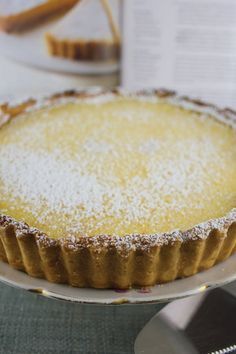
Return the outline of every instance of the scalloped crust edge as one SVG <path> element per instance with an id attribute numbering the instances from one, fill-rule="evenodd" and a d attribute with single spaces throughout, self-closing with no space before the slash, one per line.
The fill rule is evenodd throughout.
<path id="1" fill-rule="evenodd" d="M 45 38 L 49 54 L 52 56 L 57 56 L 65 58 L 74 60 L 97 61 L 103 61 L 105 60 L 110 61 L 117 60 L 120 55 L 120 43 L 115 41 L 101 41 L 89 40 L 87 41 L 83 40 L 79 40 L 61 39 L 57 37 L 50 33 L 46 33 Z"/>
<path id="2" fill-rule="evenodd" d="M 8 263 L 14 268 L 24 271 L 31 276 L 39 278 L 44 278 L 51 282 L 58 283 L 65 283 L 78 287 L 109 288 L 126 289 L 132 287 L 145 287 L 160 283 L 165 283 L 176 279 L 193 275 L 201 271 L 212 267 L 217 263 L 227 259 L 232 254 L 236 252 L 236 222 L 230 223 L 221 229 L 213 229 L 204 237 L 198 237 L 190 240 L 181 238 L 180 235 L 176 235 L 176 240 L 168 243 L 160 243 L 146 237 L 141 241 L 131 236 L 125 236 L 126 240 L 119 239 L 115 237 L 101 236 L 94 238 L 68 238 L 53 240 L 36 230 L 23 223 L 19 223 L 9 217 L 0 217 L 0 259 Z M 129 241 L 129 247 L 126 246 Z"/>
<path id="3" fill-rule="evenodd" d="M 222 218 L 208 221 L 184 232 L 177 230 L 167 234 L 145 235 L 129 235 L 122 237 L 105 235 L 101 235 L 89 238 L 83 237 L 79 238 L 69 237 L 54 240 L 38 230 L 5 215 L 0 215 L 0 259 L 8 263 L 14 268 L 24 271 L 31 276 L 46 279 L 51 282 L 58 283 L 65 283 L 78 287 L 111 288 L 126 289 L 132 287 L 144 287 L 167 282 L 192 275 L 209 268 L 226 259 L 236 251 L 236 209 L 233 209 L 229 214 Z M 0 106 L 0 122 L 5 122 L 23 112 L 37 107 L 37 100 L 32 99 L 11 107 L 7 104 Z M 178 97 L 172 92 L 161 90 L 154 92 L 159 97 L 165 97 L 191 104 L 212 109 L 217 113 L 224 114 L 226 121 L 234 119 L 231 123 L 235 124 L 235 113 L 230 110 L 219 110 L 213 106 L 200 102 Z M 57 94 L 44 101 L 43 106 L 67 97 L 92 97 L 105 92 L 98 93 L 70 91 L 62 94 Z M 120 90 L 112 92 L 120 95 Z"/>

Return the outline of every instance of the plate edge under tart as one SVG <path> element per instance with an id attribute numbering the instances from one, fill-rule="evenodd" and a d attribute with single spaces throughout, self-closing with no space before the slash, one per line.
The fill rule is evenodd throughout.
<path id="1" fill-rule="evenodd" d="M 169 233 L 142 235 L 133 234 L 121 237 L 105 235 L 75 238 L 70 236 L 54 240 L 39 230 L 9 216 L 0 214 L 0 259 L 9 263 L 12 267 L 21 270 L 34 277 L 44 278 L 51 282 L 60 283 L 65 283 L 78 287 L 109 288 L 125 289 L 134 286 L 143 287 L 166 282 L 193 275 L 202 270 L 210 268 L 215 264 L 226 259 L 232 254 L 236 252 L 236 207 L 222 218 L 213 219 L 195 226 L 187 231 L 175 230 Z M 88 99 L 106 95 L 159 98 L 178 106 L 182 106 L 188 109 L 207 113 L 235 128 L 236 124 L 236 112 L 230 109 L 220 109 L 213 105 L 200 101 L 178 96 L 174 91 L 162 90 L 141 91 L 137 93 L 126 93 L 119 89 L 108 91 L 96 88 L 83 91 L 72 90 L 59 93 L 43 99 L 30 98 L 25 101 L 0 104 L 0 126 L 23 113 L 63 102 L 72 102 L 78 99 Z"/>

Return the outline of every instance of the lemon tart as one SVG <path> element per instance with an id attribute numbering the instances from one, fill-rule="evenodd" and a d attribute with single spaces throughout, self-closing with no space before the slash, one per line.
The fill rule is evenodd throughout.
<path id="1" fill-rule="evenodd" d="M 53 56 L 57 56 L 75 60 L 98 61 L 114 61 L 119 57 L 120 47 L 120 32 L 119 28 L 120 18 L 120 0 L 82 0 L 70 12 L 59 21 L 46 33 L 45 38 L 49 53 Z"/>
<path id="2" fill-rule="evenodd" d="M 80 287 L 111 288 L 128 288 L 132 286 L 148 286 L 192 275 L 227 258 L 236 251 L 236 148 L 235 113 L 229 110 L 220 110 L 212 106 L 177 96 L 170 92 L 161 90 L 136 94 L 125 94 L 121 92 L 65 92 L 40 101 L 32 99 L 20 104 L 2 104 L 0 112 L 0 259 L 32 276 L 45 278 L 52 282 L 66 283 Z"/>

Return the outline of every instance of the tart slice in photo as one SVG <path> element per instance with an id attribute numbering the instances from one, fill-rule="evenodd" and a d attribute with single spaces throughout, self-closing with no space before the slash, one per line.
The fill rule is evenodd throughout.
<path id="1" fill-rule="evenodd" d="M 229 110 L 221 111 L 214 107 L 175 96 L 170 92 L 156 91 L 139 94 L 75 92 L 65 92 L 40 101 L 33 100 L 17 105 L 4 104 L 0 108 L 0 197 L 0 259 L 34 277 L 40 277 L 56 283 L 65 283 L 79 287 L 108 288 L 124 289 L 132 287 L 143 287 L 187 277 L 209 268 L 231 256 L 236 250 L 236 114 Z"/>
<path id="2" fill-rule="evenodd" d="M 119 55 L 120 47 L 119 20 L 120 11 L 120 0 L 81 0 L 79 4 L 74 8 L 64 17 L 59 21 L 55 25 L 45 36 L 49 53 L 53 56 L 57 56 L 77 60 L 99 61 L 114 60 L 118 59 Z"/>
<path id="3" fill-rule="evenodd" d="M 79 0 L 0 0 L 0 30 L 7 32 L 16 32 L 22 30 L 28 29 L 44 22 L 50 18 L 61 15 L 72 8 Z"/>

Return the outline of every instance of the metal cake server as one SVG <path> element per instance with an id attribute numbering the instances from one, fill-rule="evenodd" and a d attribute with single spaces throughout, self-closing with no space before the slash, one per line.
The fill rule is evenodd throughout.
<path id="1" fill-rule="evenodd" d="M 151 319 L 138 336 L 135 343 L 135 354 L 218 354 L 236 353 L 236 298 L 233 293 L 235 292 L 235 284 L 234 287 L 228 286 L 224 290 L 219 288 L 208 292 L 180 300 L 174 301 L 169 304 L 155 316 Z"/>

